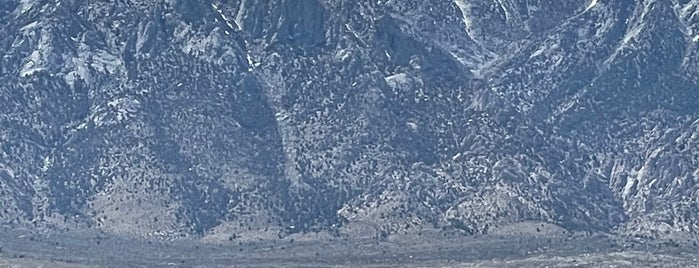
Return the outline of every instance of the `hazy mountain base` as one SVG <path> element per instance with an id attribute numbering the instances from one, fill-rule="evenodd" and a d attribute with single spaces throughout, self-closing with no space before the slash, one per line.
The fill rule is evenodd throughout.
<path id="1" fill-rule="evenodd" d="M 432 267 L 439 266 L 462 267 L 551 267 L 594 266 L 637 267 L 640 263 L 645 267 L 692 267 L 699 257 L 696 237 L 686 236 L 682 239 L 655 239 L 596 233 L 570 233 L 558 227 L 535 222 L 529 222 L 510 226 L 498 234 L 467 236 L 453 231 L 425 230 L 416 234 L 392 235 L 383 239 L 354 239 L 348 235 L 301 237 L 269 240 L 243 241 L 234 238 L 216 243 L 205 242 L 201 240 L 153 241 L 126 239 L 101 232 L 86 231 L 56 232 L 37 234 L 26 231 L 6 228 L 0 230 L 1 251 L 0 256 L 0 266 L 19 267 L 226 267 L 234 266 L 255 267 L 326 267 L 330 266 L 351 267 Z"/>

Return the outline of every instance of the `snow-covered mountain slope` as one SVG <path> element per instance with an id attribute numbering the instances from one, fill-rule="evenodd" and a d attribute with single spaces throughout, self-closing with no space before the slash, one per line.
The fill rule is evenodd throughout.
<path id="1" fill-rule="evenodd" d="M 699 1 L 518 1 L 512 0 L 396 1 L 286 0 L 121 1 L 106 3 L 90 0 L 2 0 L 0 8 L 0 156 L 0 218 L 6 224 L 50 229 L 95 228 L 118 234 L 170 238 L 200 234 L 212 239 L 277 237 L 292 233 L 321 231 L 373 238 L 431 228 L 484 234 L 523 220 L 547 222 L 571 230 L 592 230 L 634 233 L 699 232 L 699 146 L 698 83 Z"/>

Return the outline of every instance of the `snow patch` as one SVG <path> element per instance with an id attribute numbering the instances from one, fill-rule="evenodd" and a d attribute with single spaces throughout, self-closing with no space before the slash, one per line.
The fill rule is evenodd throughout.
<path id="1" fill-rule="evenodd" d="M 505 21 L 509 21 L 510 19 L 510 15 L 507 8 L 505 4 L 503 4 L 502 0 L 496 0 L 500 7 L 503 11 L 505 15 Z"/>
<path id="2" fill-rule="evenodd" d="M 639 24 L 635 26 L 626 33 L 619 44 L 614 52 L 609 58 L 605 60 L 604 64 L 608 66 L 614 60 L 615 60 L 618 55 L 624 48 L 628 47 L 629 43 L 632 39 L 635 40 L 644 28 L 645 27 L 645 23 L 639 23 Z"/>
<path id="3" fill-rule="evenodd" d="M 29 33 L 28 32 L 33 30 L 39 26 L 39 22 L 38 21 L 34 21 L 34 22 L 29 23 L 21 28 L 20 29 L 25 35 Z"/>
<path id="4" fill-rule="evenodd" d="M 355 38 L 361 40 L 360 35 L 356 31 L 351 28 L 349 24 L 345 24 L 345 29 L 350 32 L 353 36 Z"/>
<path id="5" fill-rule="evenodd" d="M 598 4 L 598 0 L 592 0 L 587 7 L 586 6 L 585 12 L 593 8 Z"/>
<path id="6" fill-rule="evenodd" d="M 246 8 L 246 0 L 242 0 L 240 3 L 239 8 L 236 14 L 236 16 L 234 20 L 236 24 L 237 24 L 239 28 L 238 29 L 242 30 L 243 26 L 243 18 Z"/>
<path id="7" fill-rule="evenodd" d="M 14 172 L 10 167 L 4 166 L 0 166 L 0 175 L 4 175 L 3 174 L 8 177 L 10 178 L 8 179 L 12 179 L 15 177 L 15 173 Z M 1 176 L 0 178 L 2 178 Z"/>
<path id="8" fill-rule="evenodd" d="M 418 125 L 414 122 L 406 122 L 406 126 L 412 130 L 413 131 L 417 131 L 418 129 Z"/>
<path id="9" fill-rule="evenodd" d="M 44 157 L 43 165 L 41 168 L 42 171 L 44 172 L 48 171 L 53 164 L 54 160 L 53 157 L 47 156 Z"/>
<path id="10" fill-rule="evenodd" d="M 695 15 L 699 14 L 699 0 L 692 0 L 692 1 L 686 4 L 680 11 L 680 17 L 684 19 L 690 18 L 695 16 Z"/>
<path id="11" fill-rule="evenodd" d="M 232 29 L 236 29 L 241 30 L 239 25 L 237 21 L 236 22 L 237 25 L 235 26 L 231 23 L 229 19 L 224 15 L 222 11 L 216 4 L 212 3 L 211 5 L 216 12 L 220 15 L 228 27 Z M 242 4 L 241 2 L 241 8 L 243 4 L 244 6 L 245 1 L 243 0 Z"/>
<path id="12" fill-rule="evenodd" d="M 545 47 L 541 47 L 543 48 L 540 48 L 532 53 L 529 58 L 531 59 L 540 55 L 544 52 L 546 48 Z"/>
<path id="13" fill-rule="evenodd" d="M 384 78 L 386 82 L 390 87 L 395 88 L 402 86 L 400 85 L 405 85 L 409 83 L 409 79 L 405 73 L 397 73 L 399 74 L 394 74 L 386 77 Z"/>
<path id="14" fill-rule="evenodd" d="M 699 42 L 699 35 L 697 35 L 692 38 L 692 42 Z"/>
<path id="15" fill-rule="evenodd" d="M 470 12 L 469 13 L 470 8 L 469 4 L 464 0 L 454 0 L 454 2 L 461 12 L 462 16 L 462 20 L 465 24 L 467 33 L 471 36 L 471 29 L 473 24 L 472 21 L 469 16 Z"/>
<path id="16" fill-rule="evenodd" d="M 32 9 L 39 1 L 37 0 L 21 0 L 19 4 L 13 13 L 16 17 L 17 16 L 21 15 Z"/>
<path id="17" fill-rule="evenodd" d="M 45 70 L 39 66 L 39 65 L 35 63 L 35 61 L 30 59 L 24 66 L 20 72 L 19 76 L 22 78 L 33 75 L 34 74 L 40 71 Z M 33 54 L 29 57 L 33 59 L 37 58 L 37 55 L 33 53 Z"/>
<path id="18" fill-rule="evenodd" d="M 279 123 L 279 121 L 284 121 L 290 118 L 291 116 L 288 112 L 284 111 L 280 111 L 280 112 L 275 113 L 275 117 Z"/>
<path id="19" fill-rule="evenodd" d="M 455 52 L 450 50 L 451 51 L 448 51 L 449 54 L 460 63 L 463 65 L 468 66 L 472 65 L 469 63 L 471 63 L 468 59 L 461 56 Z"/>
<path id="20" fill-rule="evenodd" d="M 347 49 L 341 49 L 337 51 L 334 56 L 334 60 L 339 62 L 343 62 L 349 58 L 351 57 L 352 51 Z"/>
<path id="21" fill-rule="evenodd" d="M 254 66 L 256 66 L 252 57 L 249 51 L 248 52 L 246 55 L 246 57 L 249 67 L 249 71 L 252 71 Z"/>
<path id="22" fill-rule="evenodd" d="M 624 186 L 622 196 L 626 198 L 628 198 L 631 194 L 633 189 L 637 182 L 637 179 L 627 178 L 626 185 Z"/>
<path id="23" fill-rule="evenodd" d="M 151 22 L 149 21 L 144 24 L 143 22 L 139 22 L 135 49 L 136 47 L 136 52 L 138 55 L 142 49 L 145 43 L 148 39 L 149 32 L 148 30 L 151 26 Z"/>
<path id="24" fill-rule="evenodd" d="M 655 1 L 651 1 L 646 4 L 640 18 L 639 22 L 626 32 L 620 44 L 610 59 L 615 58 L 620 51 L 624 48 L 628 46 L 629 42 L 633 39 L 634 41 L 645 27 L 647 25 L 642 21 L 647 15 L 650 11 L 652 6 Z"/>
<path id="25" fill-rule="evenodd" d="M 635 39 L 639 34 L 641 32 L 645 25 L 644 23 L 641 23 L 627 32 L 627 34 L 623 37 L 621 46 L 624 47 L 632 40 L 630 39 Z"/>

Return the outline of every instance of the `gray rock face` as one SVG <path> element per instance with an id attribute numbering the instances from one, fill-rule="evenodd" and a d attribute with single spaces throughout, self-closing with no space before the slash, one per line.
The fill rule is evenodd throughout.
<path id="1" fill-rule="evenodd" d="M 6 225 L 42 228 L 93 228 L 133 236 L 171 238 L 191 235 L 253 238 L 303 232 L 343 232 L 359 236 L 377 237 L 427 228 L 459 229 L 467 233 L 486 233 L 519 221 L 543 221 L 571 230 L 593 230 L 648 234 L 699 232 L 699 44 L 699 1 L 515 1 L 511 0 L 397 1 L 292 0 L 132 1 L 83 1 L 1 0 L 0 5 L 0 218 Z"/>

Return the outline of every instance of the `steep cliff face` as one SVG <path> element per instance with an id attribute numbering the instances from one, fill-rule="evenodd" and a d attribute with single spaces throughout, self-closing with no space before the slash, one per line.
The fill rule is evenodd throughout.
<path id="1" fill-rule="evenodd" d="M 107 4 L 96 1 L 5 1 L 0 4 L 0 207 L 0 219 L 9 225 L 43 228 L 97 228 L 121 234 L 172 238 L 193 235 L 260 237 L 299 232 L 326 231 L 373 237 L 425 228 L 458 229 L 468 233 L 485 233 L 515 222 L 534 220 L 556 224 L 568 229 L 650 233 L 671 231 L 698 232 L 699 175 L 697 65 L 698 1 L 379 1 L 305 0 L 119 1 Z"/>

